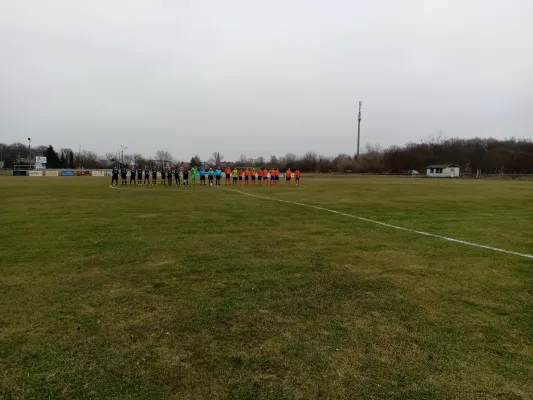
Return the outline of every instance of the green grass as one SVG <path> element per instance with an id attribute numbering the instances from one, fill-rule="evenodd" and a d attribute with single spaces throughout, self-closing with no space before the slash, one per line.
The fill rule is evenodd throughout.
<path id="1" fill-rule="evenodd" d="M 533 396 L 533 260 L 400 231 L 322 211 L 211 188 L 110 189 L 108 178 L 77 177 L 65 178 L 0 177 L 0 399 L 107 399 L 353 399 L 357 398 L 438 399 L 525 399 Z M 533 255 L 533 182 L 452 180 L 371 177 L 336 178 L 315 177 L 302 181 L 307 187 L 249 187 L 241 190 L 286 200 L 316 205 L 393 224 Z"/>

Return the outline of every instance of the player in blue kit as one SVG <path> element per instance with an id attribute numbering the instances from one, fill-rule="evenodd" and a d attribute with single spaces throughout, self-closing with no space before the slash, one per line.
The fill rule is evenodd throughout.
<path id="1" fill-rule="evenodd" d="M 220 185 L 221 181 L 222 172 L 220 168 L 221 167 L 217 167 L 217 169 L 215 171 L 215 183 L 216 185 Z"/>
<path id="2" fill-rule="evenodd" d="M 208 172 L 209 187 L 213 185 L 214 175 L 215 177 L 215 172 L 211 167 Z"/>

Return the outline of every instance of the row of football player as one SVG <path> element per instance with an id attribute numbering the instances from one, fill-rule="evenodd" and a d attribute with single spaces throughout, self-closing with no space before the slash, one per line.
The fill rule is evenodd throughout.
<path id="1" fill-rule="evenodd" d="M 269 184 L 274 185 L 279 184 L 280 173 L 279 169 L 273 169 L 269 171 L 266 168 L 255 170 L 255 168 L 242 170 L 232 169 L 227 167 L 224 172 L 227 186 L 232 179 L 234 184 L 250 184 L 255 185 L 257 179 L 258 184 Z M 221 168 L 207 170 L 203 168 L 199 169 L 193 167 L 190 172 L 192 183 L 195 184 L 197 176 L 205 186 L 206 175 L 211 185 L 214 179 L 216 185 L 220 185 L 222 174 Z M 158 173 L 155 168 L 150 169 L 145 168 L 143 181 L 143 170 L 132 167 L 130 171 L 130 184 L 150 184 L 150 176 L 152 179 L 152 184 L 156 184 Z M 170 186 L 172 183 L 172 171 L 177 185 L 181 185 L 180 172 L 180 168 L 176 167 L 173 171 L 169 168 L 163 168 L 161 171 L 161 184 L 165 185 L 167 179 Z M 294 176 L 297 186 L 300 182 L 300 170 L 293 171 L 289 168 L 285 174 L 286 183 L 289 184 Z M 127 169 L 123 167 L 120 171 L 123 185 L 127 185 Z M 183 184 L 188 186 L 189 171 L 186 167 L 183 171 Z M 118 184 L 118 169 L 114 167 L 112 182 Z"/>

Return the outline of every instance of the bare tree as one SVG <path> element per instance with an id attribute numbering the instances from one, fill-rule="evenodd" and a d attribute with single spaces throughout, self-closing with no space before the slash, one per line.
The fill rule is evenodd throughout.
<path id="1" fill-rule="evenodd" d="M 44 156 L 46 155 L 48 150 L 48 146 L 40 145 L 41 146 L 36 146 L 36 147 L 31 149 L 31 152 L 34 154 L 32 155 Z"/>
<path id="2" fill-rule="evenodd" d="M 211 165 L 220 166 L 220 163 L 224 160 L 224 156 L 222 154 L 221 156 L 219 152 L 214 152 L 208 160 L 208 163 Z"/>
<path id="3" fill-rule="evenodd" d="M 332 159 L 329 157 L 323 156 L 319 156 L 317 163 L 317 166 L 318 172 L 331 172 L 332 168 Z"/>
<path id="4" fill-rule="evenodd" d="M 279 160 L 280 161 L 281 167 L 282 169 L 286 169 L 290 167 L 293 168 L 295 164 L 298 159 L 297 155 L 293 153 L 288 153 Z"/>
<path id="5" fill-rule="evenodd" d="M 136 153 L 132 155 L 132 160 L 134 164 L 138 166 L 142 166 L 146 164 L 146 161 L 143 155 Z"/>
<path id="6" fill-rule="evenodd" d="M 101 164 L 99 158 L 97 154 L 91 151 L 87 151 L 83 150 L 79 155 L 79 159 L 80 167 L 87 169 L 93 168 L 97 168 L 101 167 Z"/>
<path id="7" fill-rule="evenodd" d="M 271 155 L 268 163 L 270 167 L 277 167 L 279 162 L 277 157 L 275 155 Z"/>
<path id="8" fill-rule="evenodd" d="M 337 171 L 338 172 L 345 172 L 352 169 L 353 161 L 351 157 L 349 155 L 345 154 L 341 154 L 339 155 L 333 159 L 333 166 Z"/>
<path id="9" fill-rule="evenodd" d="M 130 154 L 124 154 L 123 159 L 124 164 L 129 165 L 131 165 L 133 162 L 133 156 Z"/>
<path id="10" fill-rule="evenodd" d="M 304 156 L 301 161 L 301 168 L 306 170 L 307 171 L 318 172 L 318 162 L 319 158 L 316 153 L 312 152 L 307 152 Z"/>
<path id="11" fill-rule="evenodd" d="M 155 155 L 155 159 L 161 166 L 166 165 L 170 163 L 172 163 L 172 155 L 168 151 L 158 150 Z"/>
<path id="12" fill-rule="evenodd" d="M 440 144 L 445 140 L 444 133 L 442 130 L 438 130 L 440 131 L 435 134 L 432 134 L 428 135 L 426 139 L 421 139 L 421 142 L 429 146 L 435 146 Z"/>
<path id="13" fill-rule="evenodd" d="M 359 172 L 378 172 L 382 171 L 384 166 L 383 163 L 384 157 L 382 147 L 378 144 L 373 146 L 369 144 L 366 145 L 366 150 L 356 161 L 356 167 Z"/>

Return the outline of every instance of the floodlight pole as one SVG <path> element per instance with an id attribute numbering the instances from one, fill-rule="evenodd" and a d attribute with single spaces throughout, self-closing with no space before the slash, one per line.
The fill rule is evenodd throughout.
<path id="1" fill-rule="evenodd" d="M 358 159 L 360 151 L 360 133 L 361 117 L 361 113 L 362 101 L 359 101 L 359 105 L 358 122 L 358 127 L 357 146 L 357 151 L 356 158 Z"/>
<path id="2" fill-rule="evenodd" d="M 124 164 L 124 149 L 128 150 L 127 149 L 127 147 L 124 147 L 122 144 L 121 147 L 121 163 Z"/>
<path id="3" fill-rule="evenodd" d="M 31 138 L 28 138 L 28 158 L 31 163 Z"/>

